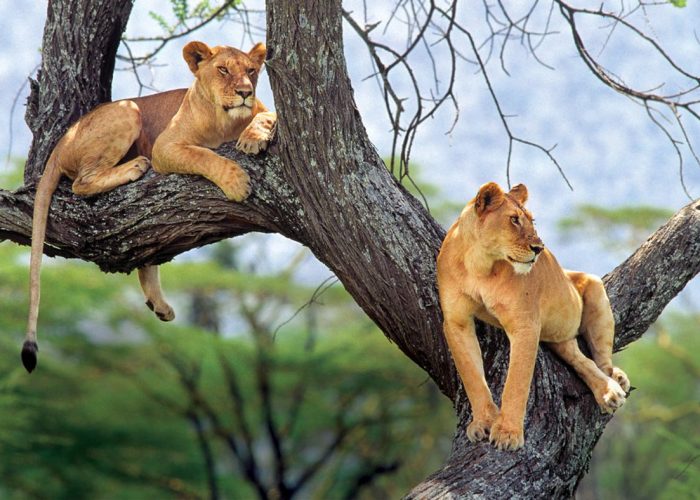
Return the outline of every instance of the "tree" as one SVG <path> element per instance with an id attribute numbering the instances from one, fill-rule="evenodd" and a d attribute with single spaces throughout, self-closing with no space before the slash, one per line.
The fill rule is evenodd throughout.
<path id="1" fill-rule="evenodd" d="M 230 204 L 203 179 L 148 175 L 137 183 L 90 200 L 77 199 L 63 184 L 53 202 L 45 252 L 96 262 L 104 271 L 127 272 L 147 263 L 161 263 L 188 249 L 252 231 L 277 232 L 305 245 L 336 274 L 361 308 L 405 354 L 428 373 L 455 406 L 459 421 L 452 454 L 445 466 L 418 485 L 409 496 L 485 494 L 502 497 L 516 490 L 527 496 L 570 497 L 609 418 L 600 414 L 584 384 L 546 349 L 540 349 L 526 423 L 526 447 L 515 453 L 499 453 L 486 443 L 469 444 L 464 433 L 471 413 L 445 344 L 435 282 L 435 260 L 444 232 L 419 202 L 391 176 L 369 140 L 355 106 L 342 48 L 342 11 L 339 0 L 321 2 L 270 0 L 267 4 L 268 69 L 280 119 L 277 144 L 263 158 L 245 158 L 227 146 L 218 151 L 240 162 L 252 176 L 253 196 L 243 204 Z M 27 117 L 35 138 L 25 174 L 26 186 L 12 193 L 0 192 L 0 237 L 28 244 L 34 186 L 49 151 L 72 119 L 108 97 L 116 47 L 132 6 L 130 1 L 58 0 L 50 3 L 45 35 L 42 69 L 32 88 Z M 617 321 L 616 350 L 640 337 L 665 306 L 700 271 L 700 205 L 695 201 L 677 213 L 626 261 L 604 278 Z M 590 55 L 576 28 L 577 17 L 590 13 L 556 0 L 552 5 L 568 22 L 581 57 L 604 84 L 641 101 L 655 119 L 653 104 L 667 104 L 696 118 L 691 103 L 673 102 L 673 97 L 644 93 L 623 85 Z M 505 337 L 481 325 L 479 331 L 487 375 L 493 387 L 503 387 L 507 360 Z M 521 21 L 508 20 L 503 30 L 522 30 L 524 39 L 531 40 Z M 448 19 L 456 3 L 445 9 L 426 3 L 425 8 Z M 402 169 L 412 144 L 414 127 L 401 148 Z M 89 36 L 58 36 L 76 25 Z M 504 113 L 500 113 L 511 142 L 524 142 L 511 134 Z M 428 117 L 423 110 L 414 121 L 416 125 Z M 624 26 L 624 16 L 609 17 Z M 389 69 L 378 64 L 382 78 Z M 397 134 L 404 125 L 395 121 Z M 187 215 L 180 209 L 187 202 Z"/>

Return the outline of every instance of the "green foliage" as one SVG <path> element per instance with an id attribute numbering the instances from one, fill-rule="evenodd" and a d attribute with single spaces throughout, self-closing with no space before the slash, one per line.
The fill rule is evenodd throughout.
<path id="1" fill-rule="evenodd" d="M 682 8 L 686 7 L 687 4 L 687 0 L 669 0 L 669 3 L 678 8 Z"/>
<path id="2" fill-rule="evenodd" d="M 626 250 L 636 247 L 644 241 L 648 235 L 664 223 L 673 215 L 672 211 L 667 209 L 642 205 L 638 206 L 625 206 L 614 208 L 608 208 L 587 204 L 578 207 L 572 216 L 561 219 L 558 224 L 564 235 L 570 236 L 574 235 L 580 238 L 586 236 L 598 239 L 607 249 Z"/>
<path id="3" fill-rule="evenodd" d="M 12 158 L 10 162 L 9 168 L 4 169 L 0 168 L 0 189 L 11 190 L 16 189 L 23 185 L 23 175 L 25 159 L 21 158 Z"/>
<path id="4" fill-rule="evenodd" d="M 229 9 L 239 4 L 240 0 L 230 1 L 212 2 L 209 0 L 201 0 L 191 7 L 188 0 L 170 0 L 172 20 L 168 20 L 169 15 L 154 11 L 149 11 L 149 15 L 159 26 L 166 36 L 171 36 L 182 32 L 190 28 L 190 23 L 202 24 L 207 22 L 216 16 L 220 17 Z"/>
<path id="5" fill-rule="evenodd" d="M 306 304 L 315 289 L 294 282 L 294 265 L 273 275 L 254 275 L 209 261 L 166 265 L 163 283 L 181 318 L 195 317 L 186 310 L 198 307 L 190 299 L 197 293 L 213 298 L 212 313 L 220 315 L 218 333 L 181 320 L 163 325 L 143 306 L 135 277 L 101 274 L 94 265 L 47 258 L 42 272 L 43 290 L 39 329 L 40 367 L 29 377 L 20 365 L 18 353 L 26 314 L 27 250 L 5 243 L 0 247 L 0 331 L 0 349 L 8 355 L 0 357 L 0 498 L 198 498 L 210 496 L 201 437 L 208 444 L 215 466 L 216 487 L 224 498 L 251 498 L 256 490 L 243 473 L 242 457 L 255 456 L 260 474 L 269 481 L 274 453 L 269 428 L 275 428 L 291 480 L 317 465 L 318 469 L 298 492 L 299 496 L 320 498 L 349 496 L 397 497 L 440 464 L 449 450 L 454 423 L 450 405 L 426 379 L 425 374 L 398 352 L 358 309 L 340 285 L 331 286 L 315 302 Z M 373 478 L 365 487 L 360 482 L 365 476 Z"/>
<path id="6" fill-rule="evenodd" d="M 188 4 L 188 0 L 170 0 L 172 8 L 173 13 L 178 21 L 183 22 L 187 19 L 189 11 Z"/>

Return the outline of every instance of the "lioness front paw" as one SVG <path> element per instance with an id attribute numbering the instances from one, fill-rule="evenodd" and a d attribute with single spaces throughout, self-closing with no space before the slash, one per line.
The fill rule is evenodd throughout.
<path id="1" fill-rule="evenodd" d="M 237 141 L 236 148 L 245 153 L 254 155 L 266 150 L 274 134 L 276 126 L 276 121 L 271 118 L 259 118 L 256 116 L 248 127 L 242 132 Z"/>
<path id="2" fill-rule="evenodd" d="M 489 436 L 489 434 L 493 421 L 482 420 L 478 420 L 474 419 L 468 426 L 466 431 L 468 439 L 472 442 L 476 442 L 484 439 Z"/>
<path id="3" fill-rule="evenodd" d="M 626 399 L 626 393 L 618 383 L 610 377 L 605 388 L 600 394 L 595 394 L 596 399 L 602 411 L 606 413 L 613 413 L 625 403 Z"/>
<path id="4" fill-rule="evenodd" d="M 515 425 L 505 422 L 501 416 L 499 416 L 491 428 L 489 440 L 497 449 L 510 451 L 518 449 L 524 445 L 524 434 L 523 425 Z"/>
<path id="5" fill-rule="evenodd" d="M 228 199 L 233 201 L 240 202 L 246 199 L 250 195 L 251 191 L 250 179 L 247 173 L 246 173 L 237 166 L 236 169 L 229 172 L 218 180 L 217 184 L 222 190 Z"/>
<path id="6" fill-rule="evenodd" d="M 171 321 L 175 318 L 175 313 L 172 307 L 168 304 L 164 302 L 156 306 L 152 301 L 148 300 L 146 303 L 146 305 L 150 310 L 154 312 L 159 319 L 166 322 Z"/>
<path id="7" fill-rule="evenodd" d="M 476 442 L 484 439 L 489 436 L 489 432 L 494 422 L 498 416 L 498 408 L 492 404 L 487 410 L 480 412 L 474 412 L 472 421 L 468 426 L 466 431 L 467 437 L 471 442 Z"/>
<path id="8" fill-rule="evenodd" d="M 611 378 L 617 382 L 625 393 L 629 393 L 630 387 L 631 387 L 630 382 L 627 376 L 624 371 L 617 367 L 613 367 L 612 371 Z"/>

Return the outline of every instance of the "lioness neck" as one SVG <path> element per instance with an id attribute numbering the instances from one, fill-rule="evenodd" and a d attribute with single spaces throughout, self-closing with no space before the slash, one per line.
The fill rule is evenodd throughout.
<path id="1" fill-rule="evenodd" d="M 453 229 L 455 230 L 455 237 L 459 238 L 461 242 L 463 265 L 469 274 L 480 277 L 489 276 L 492 272 L 496 260 L 482 243 L 477 230 L 477 218 L 472 205 L 468 205 L 462 212 Z"/>

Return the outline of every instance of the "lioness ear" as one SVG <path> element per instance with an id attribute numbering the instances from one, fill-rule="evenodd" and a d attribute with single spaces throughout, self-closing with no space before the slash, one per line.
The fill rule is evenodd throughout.
<path id="1" fill-rule="evenodd" d="M 187 44 L 183 49 L 183 58 L 187 63 L 192 73 L 196 73 L 200 62 L 212 56 L 212 52 L 209 46 L 205 43 L 197 41 L 194 41 Z"/>
<path id="2" fill-rule="evenodd" d="M 509 195 L 514 199 L 521 205 L 525 205 L 528 198 L 528 192 L 527 187 L 523 184 L 519 184 L 510 189 Z"/>
<path id="3" fill-rule="evenodd" d="M 504 200 L 504 194 L 499 185 L 493 182 L 491 182 L 483 185 L 480 189 L 474 201 L 475 212 L 480 216 L 489 210 L 500 207 Z"/>
<path id="4" fill-rule="evenodd" d="M 252 62 L 253 62 L 259 71 L 264 63 L 266 56 L 266 48 L 265 43 L 259 42 L 249 51 L 248 55 Z"/>

